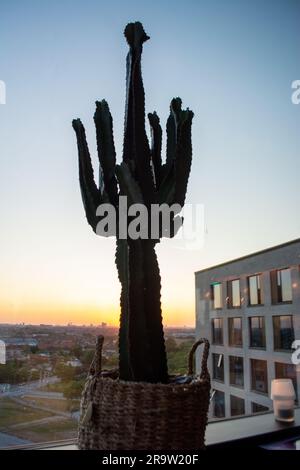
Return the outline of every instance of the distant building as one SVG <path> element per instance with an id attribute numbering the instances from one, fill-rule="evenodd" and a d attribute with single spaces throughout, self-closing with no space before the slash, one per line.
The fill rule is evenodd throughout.
<path id="1" fill-rule="evenodd" d="M 81 367 L 82 365 L 81 361 L 75 358 L 73 359 L 72 359 L 66 362 L 67 365 L 73 367 Z"/>
<path id="2" fill-rule="evenodd" d="M 300 366 L 292 363 L 292 344 L 295 338 L 300 340 L 300 239 L 293 241 L 199 271 L 195 273 L 196 301 L 196 337 L 207 337 L 211 344 L 211 352 L 209 360 L 209 368 L 211 373 L 213 394 L 210 410 L 210 418 L 220 418 L 259 412 L 269 409 L 272 405 L 270 398 L 271 381 L 275 378 L 292 378 L 298 398 L 300 397 Z M 198 370 L 200 365 L 198 356 L 197 361 Z"/>
<path id="3" fill-rule="evenodd" d="M 32 338 L 17 338 L 13 337 L 11 338 L 5 338 L 5 342 L 7 347 L 10 346 L 23 346 L 36 347 L 38 344 L 37 340 Z"/>

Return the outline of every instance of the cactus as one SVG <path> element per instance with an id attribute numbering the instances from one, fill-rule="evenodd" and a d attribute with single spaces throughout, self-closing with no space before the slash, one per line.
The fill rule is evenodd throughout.
<path id="1" fill-rule="evenodd" d="M 143 43 L 149 39 L 140 22 L 127 24 L 124 32 L 129 48 L 127 59 L 125 123 L 123 153 L 123 162 L 117 166 L 114 143 L 112 118 L 106 101 L 96 102 L 96 111 L 94 116 L 99 162 L 99 186 L 96 185 L 84 127 L 79 119 L 73 120 L 73 127 L 76 133 L 79 159 L 79 175 L 82 198 L 88 222 L 95 232 L 101 216 L 96 216 L 96 208 L 103 203 L 109 203 L 118 209 L 120 195 L 126 195 L 130 204 L 141 201 L 149 210 L 152 204 L 184 204 L 192 157 L 191 128 L 193 113 L 189 110 L 181 110 L 181 98 L 175 98 L 171 101 L 169 117 L 167 121 L 167 156 L 164 164 L 161 157 L 162 131 L 159 118 L 155 112 L 148 114 L 151 133 L 151 147 L 149 144 L 145 128 L 145 98 L 141 70 L 141 59 Z M 168 373 L 162 321 L 160 294 L 161 287 L 159 267 L 155 251 L 155 246 L 159 239 L 122 239 L 116 231 L 116 253 L 115 260 L 121 285 L 121 308 L 119 338 L 119 379 L 130 381 L 144 381 L 152 383 L 168 383 Z M 159 236 L 164 236 L 160 230 Z"/>

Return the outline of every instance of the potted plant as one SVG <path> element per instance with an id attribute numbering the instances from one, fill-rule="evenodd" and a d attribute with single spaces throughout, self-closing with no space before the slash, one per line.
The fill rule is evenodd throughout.
<path id="1" fill-rule="evenodd" d="M 99 187 L 95 182 L 84 127 L 79 119 L 73 120 L 73 127 L 76 132 L 79 158 L 79 175 L 82 198 L 88 222 L 96 233 L 105 216 L 102 211 L 96 209 L 107 203 L 116 209 L 117 217 L 120 223 L 120 197 L 127 197 L 129 205 L 142 204 L 146 211 L 148 232 L 139 238 L 122 235 L 118 222 L 115 232 L 108 231 L 107 235 L 116 235 L 116 253 L 115 260 L 121 285 L 121 308 L 119 338 L 119 369 L 111 371 L 101 371 L 101 351 L 103 338 L 98 338 L 95 357 L 82 395 L 79 431 L 79 449 L 122 450 L 196 449 L 203 448 L 210 390 L 210 380 L 207 368 L 208 344 L 207 340 L 198 340 L 190 354 L 188 375 L 178 378 L 169 376 L 168 371 L 163 329 L 160 297 L 161 281 L 155 246 L 165 234 L 165 228 L 160 217 L 155 237 L 151 236 L 154 223 L 150 215 L 152 206 L 164 204 L 173 208 L 169 237 L 173 236 L 178 226 L 178 208 L 184 204 L 192 157 L 191 130 L 193 112 L 188 109 L 182 110 L 180 97 L 171 101 L 169 117 L 167 121 L 167 154 L 165 164 L 161 159 L 162 133 L 159 118 L 155 112 L 148 114 L 152 140 L 149 146 L 145 125 L 145 101 L 141 70 L 141 58 L 143 43 L 149 39 L 140 22 L 127 24 L 124 33 L 129 46 L 127 61 L 125 125 L 122 163 L 117 165 L 113 136 L 112 118 L 106 101 L 97 102 L 94 118 L 100 167 Z M 193 377 L 193 357 L 196 347 L 204 341 L 201 377 Z M 132 218 L 127 219 L 127 230 Z"/>

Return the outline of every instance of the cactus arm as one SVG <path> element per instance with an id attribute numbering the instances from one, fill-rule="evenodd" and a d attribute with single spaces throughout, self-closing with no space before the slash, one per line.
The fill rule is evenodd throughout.
<path id="1" fill-rule="evenodd" d="M 173 162 L 175 158 L 176 146 L 176 125 L 174 116 L 171 109 L 172 103 L 171 101 L 170 110 L 170 114 L 167 120 L 166 131 L 167 135 L 166 154 L 166 166 L 170 166 Z"/>
<path id="2" fill-rule="evenodd" d="M 162 204 L 163 203 L 172 204 L 174 199 L 175 193 L 175 163 L 176 153 L 177 131 L 177 124 L 176 115 L 174 112 L 174 105 L 180 106 L 181 100 L 180 98 L 173 98 L 170 104 L 170 112 L 169 116 L 167 120 L 166 131 L 167 136 L 166 149 L 166 161 L 162 167 L 161 171 L 162 177 L 161 185 L 159 189 L 159 203 Z"/>
<path id="3" fill-rule="evenodd" d="M 143 198 L 140 187 L 134 178 L 130 169 L 129 165 L 124 162 L 123 161 L 120 165 L 116 165 L 115 171 L 117 176 L 121 194 L 127 196 L 128 200 L 128 205 L 130 205 L 138 203 L 143 204 Z"/>
<path id="4" fill-rule="evenodd" d="M 161 180 L 161 171 L 162 161 L 161 157 L 162 137 L 162 130 L 160 124 L 159 118 L 155 112 L 153 113 L 149 113 L 148 116 L 149 121 L 151 130 L 151 158 L 153 166 L 155 181 L 156 190 L 159 188 Z"/>
<path id="5" fill-rule="evenodd" d="M 101 201 L 101 194 L 95 183 L 92 165 L 86 138 L 85 129 L 79 118 L 72 121 L 72 124 L 76 134 L 77 140 L 79 164 L 79 176 L 80 186 L 83 204 L 85 209 L 86 217 L 94 232 L 96 232 L 96 227 L 99 219 L 96 215 L 96 210 Z"/>
<path id="6" fill-rule="evenodd" d="M 191 130 L 193 116 L 193 112 L 187 109 L 187 110 L 181 112 L 181 117 L 180 121 L 179 132 L 176 149 L 175 172 L 175 202 L 179 204 L 183 207 L 185 200 L 192 159 L 192 153 Z"/>
<path id="7" fill-rule="evenodd" d="M 150 205 L 155 199 L 155 190 L 150 162 L 151 157 L 148 139 L 146 134 L 145 125 L 145 97 L 141 71 L 141 58 L 143 43 L 149 39 L 145 32 L 140 22 L 127 24 L 124 33 L 129 46 L 129 51 L 127 57 L 126 99 L 123 156 L 123 161 L 134 160 L 135 164 L 135 177 L 140 183 L 145 204 Z"/>
<path id="8" fill-rule="evenodd" d="M 113 136 L 113 130 L 112 117 L 107 102 L 103 100 L 100 102 L 96 101 L 96 110 L 94 116 L 94 120 L 96 129 L 97 147 L 100 166 L 100 179 L 103 178 L 104 187 L 105 191 L 108 196 L 109 202 L 115 206 L 117 206 L 118 200 L 118 189 L 115 174 L 116 155 Z"/>
<path id="9" fill-rule="evenodd" d="M 181 110 L 181 98 L 175 98 L 171 101 L 170 110 L 170 115 L 167 122 L 167 156 L 166 163 L 163 165 L 162 170 L 164 177 L 159 190 L 159 202 L 171 204 L 178 203 L 183 207 L 186 193 L 192 158 L 191 131 L 193 112 L 189 110 Z"/>

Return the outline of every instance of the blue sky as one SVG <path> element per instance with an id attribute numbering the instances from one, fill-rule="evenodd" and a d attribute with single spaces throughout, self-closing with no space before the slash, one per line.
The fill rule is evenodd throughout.
<path id="1" fill-rule="evenodd" d="M 300 107 L 291 103 L 291 82 L 300 78 L 300 1 L 292 0 L 247 0 L 128 1 L 72 0 L 32 1 L 2 0 L 0 22 L 0 77 L 7 85 L 7 105 L 0 105 L 0 211 L 1 221 L 0 246 L 0 313 L 4 321 L 66 321 L 83 322 L 107 320 L 113 322 L 118 312 L 118 285 L 113 258 L 115 242 L 95 237 L 85 221 L 79 190 L 76 145 L 70 120 L 79 116 L 86 126 L 90 149 L 95 156 L 95 136 L 93 126 L 94 101 L 104 98 L 109 102 L 114 121 L 114 131 L 119 160 L 122 143 L 125 90 L 125 59 L 127 48 L 122 32 L 127 22 L 141 20 L 151 40 L 144 45 L 143 66 L 147 113 L 156 109 L 164 125 L 167 117 L 170 98 L 181 95 L 183 103 L 194 111 L 193 136 L 193 164 L 186 203 L 204 203 L 207 232 L 203 249 L 193 252 L 179 251 L 171 240 L 164 241 L 158 249 L 162 274 L 164 311 L 167 323 L 194 324 L 194 270 L 299 237 Z"/>

